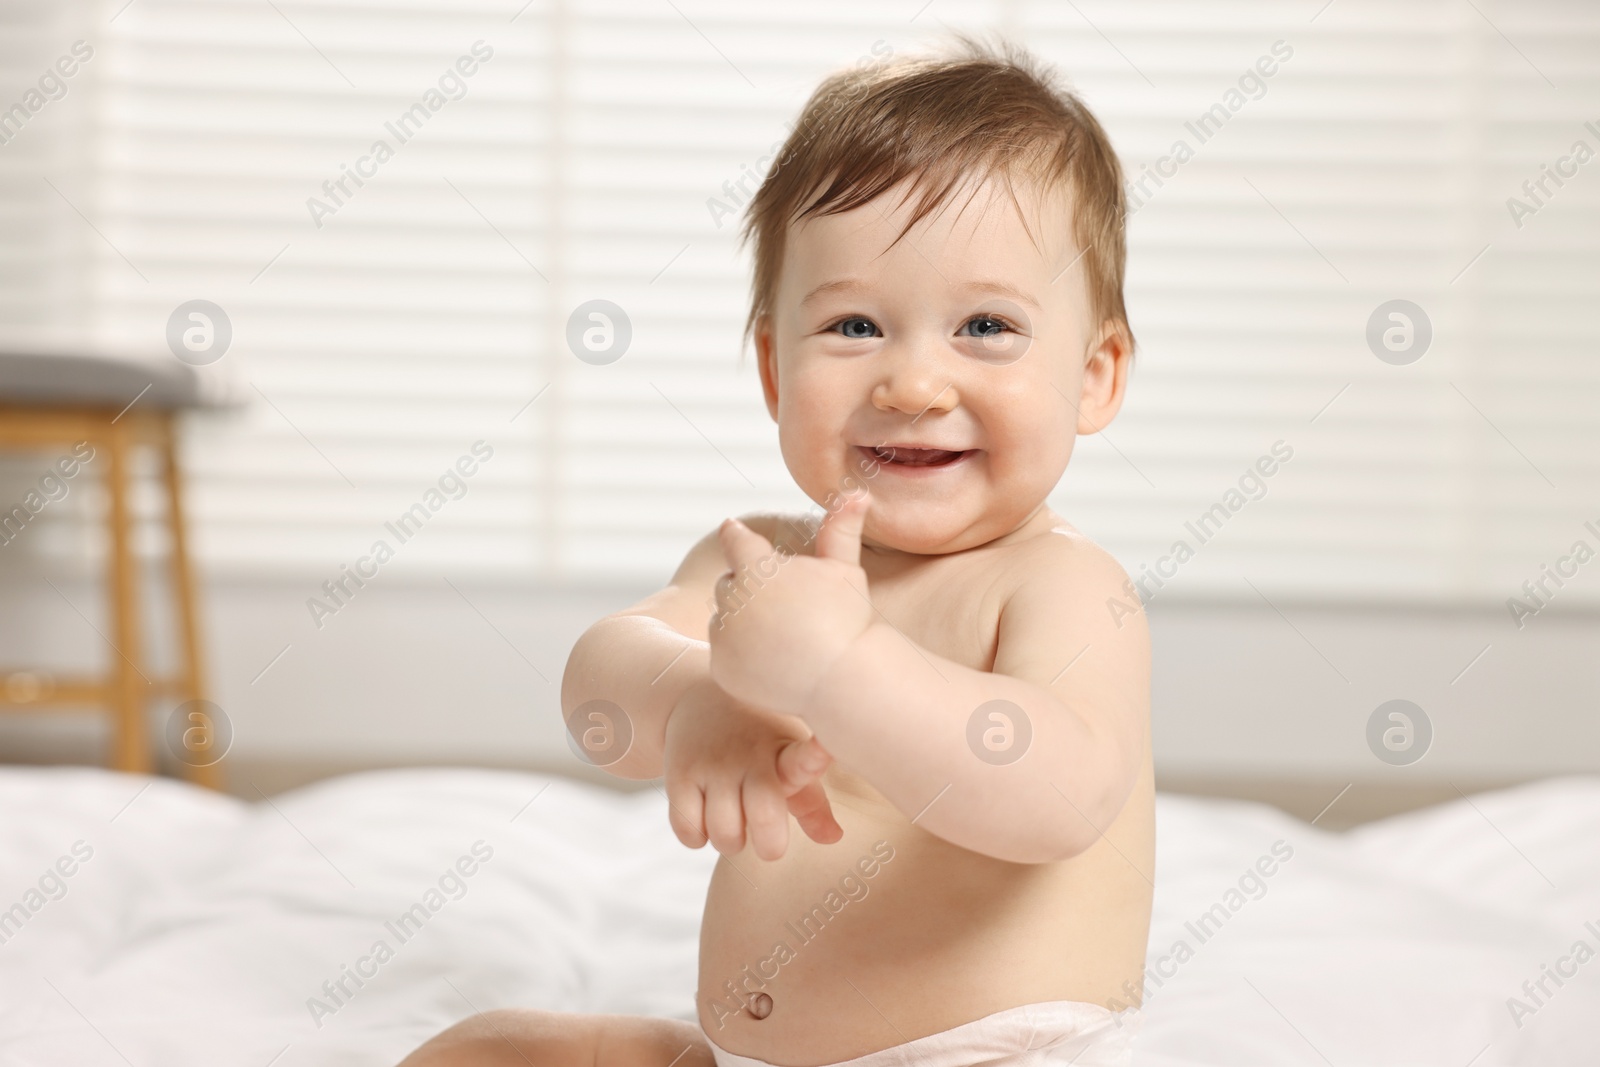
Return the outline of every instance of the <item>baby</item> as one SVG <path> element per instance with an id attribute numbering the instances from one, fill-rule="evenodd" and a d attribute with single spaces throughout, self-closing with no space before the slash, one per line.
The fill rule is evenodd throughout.
<path id="1" fill-rule="evenodd" d="M 1125 604 L 1125 573 L 1111 557 L 1045 506 L 1081 435 L 1100 431 L 1120 409 L 1134 346 L 1122 300 L 1124 199 L 1120 166 L 1098 121 L 1024 51 L 961 38 L 955 51 L 839 73 L 820 85 L 750 207 L 744 236 L 754 239 L 753 333 L 763 393 L 789 470 L 822 517 L 752 514 L 728 520 L 692 548 L 665 589 L 589 628 L 570 654 L 561 695 L 570 730 L 596 761 L 626 779 L 664 778 L 672 828 L 685 845 L 719 850 L 702 920 L 697 1025 L 677 1020 L 504 1011 L 477 1016 L 436 1037 L 405 1063 L 609 1067 L 1127 1064 L 1142 984 L 1154 865 L 1153 779 L 1148 732 L 1149 648 L 1144 616 Z"/>

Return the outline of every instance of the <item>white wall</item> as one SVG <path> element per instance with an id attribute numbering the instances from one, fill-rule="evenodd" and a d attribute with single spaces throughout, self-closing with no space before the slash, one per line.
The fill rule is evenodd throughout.
<path id="1" fill-rule="evenodd" d="M 1150 608 L 1155 649 L 1154 724 L 1158 770 L 1173 776 L 1433 781 L 1513 779 L 1576 771 L 1600 772 L 1600 675 L 1593 652 L 1600 647 L 1600 615 L 1547 610 L 1518 632 L 1502 608 L 1439 610 L 1278 605 L 1177 603 L 1158 600 Z M 215 698 L 234 721 L 238 765 L 285 760 L 325 766 L 451 761 L 533 765 L 570 764 L 556 707 L 566 653 L 586 624 L 648 592 L 643 588 L 547 588 L 454 581 L 459 593 L 441 581 L 373 583 L 319 631 L 309 621 L 302 584 L 270 581 L 214 583 L 207 596 Z M 0 663 L 85 664 L 106 652 L 97 586 L 52 578 L 87 620 L 48 586 L 14 575 L 0 586 Z M 1434 720 L 1435 740 L 1427 757 L 1407 769 L 1384 766 L 1366 748 L 1364 726 L 1375 706 L 1396 696 L 1417 702 Z M 93 730 L 87 721 L 0 715 L 0 758 L 96 758 Z"/>

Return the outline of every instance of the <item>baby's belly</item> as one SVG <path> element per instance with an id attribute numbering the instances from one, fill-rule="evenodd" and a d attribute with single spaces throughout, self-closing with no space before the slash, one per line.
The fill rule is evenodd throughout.
<path id="1" fill-rule="evenodd" d="M 1026 865 L 997 861 L 953 846 L 915 826 L 862 781 L 832 770 L 827 788 L 845 836 L 833 845 L 818 845 L 791 824 L 790 848 L 777 862 L 763 862 L 750 850 L 718 862 L 708 894 L 701 936 L 698 1002 L 701 1025 L 713 1041 L 728 1051 L 782 1064 L 829 1064 L 933 1034 L 1015 1005 L 1054 1000 L 1079 1000 L 1119 1007 L 1140 987 L 1150 910 L 1153 840 L 1153 794 L 1148 769 L 1107 837 L 1082 855 L 1054 864 Z M 760 993 L 770 998 L 770 1014 L 759 1020 L 745 1008 Z"/>

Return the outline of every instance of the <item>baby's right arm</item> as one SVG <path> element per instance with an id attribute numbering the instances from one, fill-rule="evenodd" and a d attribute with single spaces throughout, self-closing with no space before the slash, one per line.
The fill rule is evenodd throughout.
<path id="1" fill-rule="evenodd" d="M 624 710 L 631 728 L 631 746 L 607 770 L 627 779 L 665 778 L 673 828 L 686 845 L 700 848 L 708 839 L 724 853 L 739 852 L 748 836 L 761 857 L 775 860 L 787 847 L 787 814 L 794 813 L 809 836 L 827 843 L 841 834 L 818 779 L 832 760 L 799 720 L 749 707 L 730 698 L 710 680 L 708 633 L 715 581 L 729 569 L 715 530 L 692 547 L 665 589 L 592 625 L 579 639 L 567 661 L 560 701 L 564 718 L 588 701 L 604 698 Z M 780 518 L 760 514 L 740 517 L 749 527 L 772 537 Z"/>

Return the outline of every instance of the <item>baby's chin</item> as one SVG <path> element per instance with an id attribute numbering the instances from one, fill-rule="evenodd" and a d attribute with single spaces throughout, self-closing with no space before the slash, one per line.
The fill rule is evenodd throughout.
<path id="1" fill-rule="evenodd" d="M 962 515 L 943 508 L 936 510 L 914 504 L 890 503 L 868 515 L 863 532 L 863 540 L 884 549 L 915 554 L 944 554 L 981 545 L 1003 534 L 1004 530 L 986 531 L 991 521 L 982 514 Z"/>
<path id="2" fill-rule="evenodd" d="M 925 495 L 869 476 L 864 472 L 839 472 L 833 477 L 805 471 L 813 477 L 798 481 L 813 501 L 827 511 L 830 498 L 836 508 L 839 500 L 867 488 L 874 498 L 863 529 L 863 543 L 887 550 L 922 555 L 951 553 L 983 545 L 1011 531 L 1035 509 L 1014 514 L 1016 501 L 993 490 L 974 493 L 970 485 L 944 495 L 934 493 Z"/>

